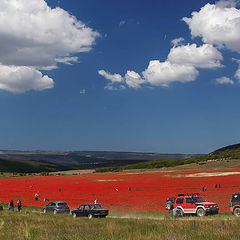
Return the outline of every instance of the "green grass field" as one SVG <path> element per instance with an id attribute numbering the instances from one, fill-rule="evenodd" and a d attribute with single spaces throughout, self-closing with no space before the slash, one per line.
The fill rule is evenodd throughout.
<path id="1" fill-rule="evenodd" d="M 145 213 L 123 212 L 111 212 L 109 217 L 105 219 L 72 218 L 72 215 L 60 215 L 42 214 L 40 208 L 28 207 L 24 207 L 23 212 L 9 212 L 5 207 L 4 211 L 0 212 L 0 239 L 7 240 L 7 239 L 14 240 L 32 239 L 43 240 L 101 240 L 128 240 L 132 239 L 143 240 L 153 240 L 166 239 L 170 240 L 181 239 L 214 239 L 240 239 L 240 233 L 239 229 L 240 223 L 240 219 L 233 216 L 229 213 L 221 214 L 213 216 L 207 216 L 202 218 L 194 217 L 173 218 L 169 213 Z"/>

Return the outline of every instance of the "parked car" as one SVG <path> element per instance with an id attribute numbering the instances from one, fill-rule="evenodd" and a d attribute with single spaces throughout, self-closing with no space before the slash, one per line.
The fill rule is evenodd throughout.
<path id="1" fill-rule="evenodd" d="M 192 194 L 180 194 L 175 198 L 167 198 L 166 205 L 166 209 L 168 210 L 172 210 L 173 208 L 177 208 L 179 209 L 182 216 L 186 214 L 193 214 L 201 217 L 206 215 L 209 214 L 218 214 L 219 208 L 217 204 L 212 202 L 208 202 L 198 193 L 194 193 Z"/>
<path id="2" fill-rule="evenodd" d="M 56 214 L 61 213 L 65 213 L 69 214 L 70 212 L 70 210 L 66 202 L 60 201 L 56 201 L 58 202 L 51 202 L 45 206 L 43 208 L 43 212 L 46 213 L 51 213 Z"/>
<path id="3" fill-rule="evenodd" d="M 102 208 L 103 207 L 99 204 L 83 204 L 77 209 L 72 211 L 72 216 L 75 217 L 88 217 L 90 219 L 94 217 L 101 217 L 103 218 L 107 216 L 109 212 L 109 210 Z"/>
<path id="4" fill-rule="evenodd" d="M 232 214 L 233 214 L 238 217 L 240 216 L 240 192 L 232 194 L 232 199 L 230 201 L 230 206 Z"/>

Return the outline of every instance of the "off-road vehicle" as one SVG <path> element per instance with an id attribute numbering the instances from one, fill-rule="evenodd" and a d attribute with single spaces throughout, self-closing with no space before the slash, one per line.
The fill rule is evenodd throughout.
<path id="1" fill-rule="evenodd" d="M 231 212 L 236 216 L 239 217 L 240 215 L 240 192 L 232 194 L 232 199 L 230 201 Z"/>
<path id="2" fill-rule="evenodd" d="M 208 214 L 218 214 L 219 208 L 217 204 L 212 202 L 208 202 L 198 193 L 194 193 L 192 194 L 180 194 L 175 198 L 167 198 L 166 205 L 166 209 L 168 210 L 172 210 L 173 208 L 177 208 L 179 209 L 182 216 L 186 214 L 193 214 L 199 216 L 204 216 Z"/>

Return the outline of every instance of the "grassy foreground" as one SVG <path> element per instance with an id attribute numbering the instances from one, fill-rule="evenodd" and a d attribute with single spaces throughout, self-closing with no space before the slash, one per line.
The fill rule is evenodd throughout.
<path id="1" fill-rule="evenodd" d="M 216 216 L 200 218 L 194 217 L 173 218 L 169 214 L 145 213 L 125 213 L 113 212 L 107 219 L 96 219 L 78 218 L 74 219 L 69 215 L 53 215 L 40 213 L 40 209 L 34 208 L 25 208 L 22 213 L 5 211 L 0 212 L 0 239 L 7 240 L 7 239 L 22 240 L 26 239 L 49 240 L 115 240 L 130 240 L 134 239 L 143 240 L 153 240 L 166 239 L 170 240 L 181 239 L 231 239 L 240 239 L 240 230 L 239 232 L 240 219 L 236 218 L 230 214 L 220 214 Z"/>

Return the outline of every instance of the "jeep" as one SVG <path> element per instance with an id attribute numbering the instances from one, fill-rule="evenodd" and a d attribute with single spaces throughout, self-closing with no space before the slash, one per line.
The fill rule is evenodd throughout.
<path id="1" fill-rule="evenodd" d="M 233 214 L 238 217 L 240 216 L 240 192 L 232 194 L 232 199 L 230 201 L 230 207 L 232 214 Z"/>
<path id="2" fill-rule="evenodd" d="M 167 210 L 172 210 L 173 208 L 177 208 L 179 209 L 182 216 L 186 214 L 193 214 L 201 217 L 210 214 L 218 214 L 219 208 L 217 204 L 216 203 L 208 202 L 198 193 L 194 193 L 192 194 L 180 194 L 175 198 L 167 198 L 166 207 Z"/>

